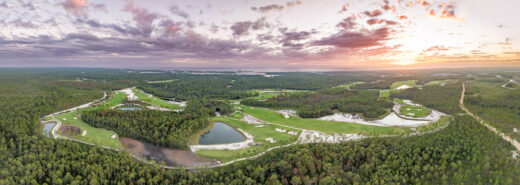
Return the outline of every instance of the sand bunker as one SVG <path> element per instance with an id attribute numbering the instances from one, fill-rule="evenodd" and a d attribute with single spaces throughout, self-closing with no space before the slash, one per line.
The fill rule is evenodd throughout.
<path id="1" fill-rule="evenodd" d="M 127 89 L 123 89 L 115 92 L 122 92 L 128 95 L 127 98 L 128 100 L 132 101 L 139 100 L 139 99 L 132 90 L 132 88 L 125 88 Z"/>
<path id="2" fill-rule="evenodd" d="M 440 119 L 440 117 L 445 116 L 445 114 L 434 110 L 432 110 L 431 114 L 425 117 L 417 118 L 409 118 L 403 115 L 399 116 L 395 113 L 395 111 L 400 109 L 400 105 L 396 104 L 393 108 L 394 111 L 382 119 L 376 120 L 365 120 L 354 114 L 337 113 L 319 118 L 317 120 L 333 121 L 346 122 L 362 124 L 368 125 L 383 126 L 399 126 L 414 127 L 428 124 L 436 121 Z"/>
<path id="3" fill-rule="evenodd" d="M 276 142 L 273 138 L 269 137 L 270 138 L 266 138 L 265 140 L 270 142 L 271 143 L 275 143 Z"/>
<path id="4" fill-rule="evenodd" d="M 395 89 L 399 90 L 412 88 L 414 87 L 406 85 L 402 85 L 398 87 Z"/>
<path id="5" fill-rule="evenodd" d="M 361 135 L 355 134 L 339 134 L 329 135 L 321 132 L 306 130 L 304 130 L 298 139 L 299 143 L 305 144 L 308 143 L 336 143 L 353 140 L 357 140 L 361 139 L 366 137 Z"/>
<path id="6" fill-rule="evenodd" d="M 86 136 L 87 135 L 87 131 L 85 130 L 84 129 L 81 135 L 84 136 Z"/>
<path id="7" fill-rule="evenodd" d="M 112 139 L 116 139 L 117 135 L 118 134 L 115 134 L 111 136 Z"/>
<path id="8" fill-rule="evenodd" d="M 139 141 L 134 139 L 123 137 L 119 137 L 119 141 L 125 146 L 125 150 L 134 155 L 138 157 L 143 158 L 148 160 L 159 161 L 163 161 L 166 165 L 171 166 L 177 166 L 190 167 L 194 168 L 197 167 L 201 167 L 218 164 L 218 161 L 211 159 L 201 157 L 194 154 L 193 152 L 185 150 L 178 150 L 174 149 L 155 146 L 151 144 Z"/>
<path id="9" fill-rule="evenodd" d="M 279 132 L 285 133 L 287 131 L 285 129 L 275 128 L 276 131 Z"/>

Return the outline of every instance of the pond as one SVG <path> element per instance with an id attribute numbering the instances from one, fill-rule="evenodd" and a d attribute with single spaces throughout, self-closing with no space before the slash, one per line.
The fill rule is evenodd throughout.
<path id="1" fill-rule="evenodd" d="M 142 110 L 143 108 L 138 106 L 130 105 L 126 105 L 116 108 L 118 110 Z"/>
<path id="2" fill-rule="evenodd" d="M 48 123 L 44 124 L 43 130 L 43 134 L 48 137 L 50 137 L 50 133 L 55 124 L 54 122 L 50 122 L 52 123 Z"/>
<path id="3" fill-rule="evenodd" d="M 199 144 L 204 145 L 222 144 L 240 142 L 245 140 L 245 137 L 238 131 L 226 124 L 221 122 L 216 122 L 212 128 L 207 132 L 203 134 L 199 137 Z"/>

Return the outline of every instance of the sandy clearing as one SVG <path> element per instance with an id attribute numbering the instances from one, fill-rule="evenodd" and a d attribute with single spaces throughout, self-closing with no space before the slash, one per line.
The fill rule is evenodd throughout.
<path id="1" fill-rule="evenodd" d="M 395 89 L 399 90 L 412 88 L 414 87 L 406 85 L 402 85 L 398 87 Z"/>
<path id="2" fill-rule="evenodd" d="M 446 114 L 433 110 L 431 114 L 427 116 L 419 118 L 415 118 L 404 115 L 397 116 L 396 112 L 399 113 L 401 105 L 395 104 L 393 108 L 393 112 L 381 119 L 377 120 L 365 120 L 360 117 L 356 114 L 339 113 L 335 113 L 335 114 L 317 118 L 319 120 L 330 121 L 347 122 L 367 125 L 382 126 L 396 126 L 415 127 L 428 124 L 436 121 Z M 410 103 L 409 103 L 413 105 L 417 104 Z"/>
<path id="3" fill-rule="evenodd" d="M 134 88 L 127 88 L 125 89 L 124 89 L 116 91 L 114 92 L 122 92 L 128 95 L 127 98 L 128 100 L 132 101 L 139 100 L 139 99 L 135 94 L 132 89 Z"/>

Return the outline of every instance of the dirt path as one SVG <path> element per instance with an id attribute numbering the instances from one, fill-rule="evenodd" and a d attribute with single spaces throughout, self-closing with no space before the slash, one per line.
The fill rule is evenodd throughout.
<path id="1" fill-rule="evenodd" d="M 481 124 L 483 125 L 495 133 L 500 136 L 505 140 L 510 143 L 515 147 L 517 151 L 520 151 L 520 143 L 517 141 L 511 138 L 503 133 L 499 131 L 494 127 L 486 123 L 485 120 L 475 115 L 468 110 L 464 105 L 465 87 L 465 83 L 463 83 L 463 86 L 460 100 L 459 104 L 460 108 L 466 112 L 467 114 L 471 116 L 475 119 Z"/>

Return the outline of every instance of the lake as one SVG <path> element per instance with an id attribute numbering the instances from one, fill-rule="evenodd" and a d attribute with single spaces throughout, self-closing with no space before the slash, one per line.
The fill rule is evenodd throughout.
<path id="1" fill-rule="evenodd" d="M 216 122 L 212 128 L 207 132 L 203 134 L 199 137 L 199 142 L 197 142 L 201 145 L 205 145 L 222 144 L 240 142 L 245 140 L 245 138 L 241 133 L 230 126 L 224 123 L 220 122 Z"/>
<path id="2" fill-rule="evenodd" d="M 54 122 L 50 122 L 52 123 L 48 123 L 44 124 L 43 130 L 43 134 L 48 137 L 50 137 L 50 133 L 55 124 Z"/>

